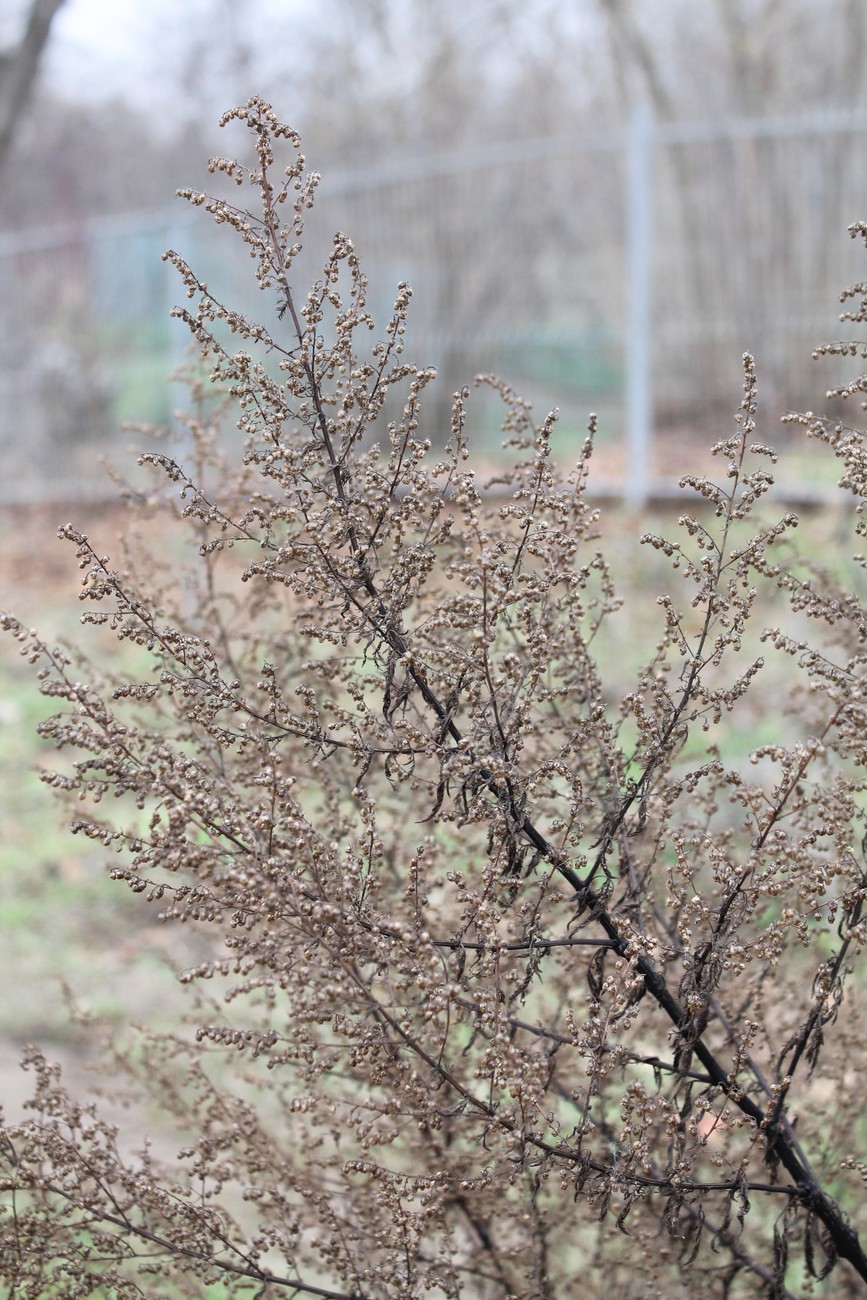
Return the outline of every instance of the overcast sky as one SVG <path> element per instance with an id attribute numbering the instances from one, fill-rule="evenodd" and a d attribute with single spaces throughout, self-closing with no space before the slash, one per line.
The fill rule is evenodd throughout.
<path id="1" fill-rule="evenodd" d="M 179 8 L 168 0 L 126 0 L 122 3 L 109 5 L 102 0 L 67 0 L 54 21 L 44 69 L 46 78 L 54 82 L 64 96 L 94 100 L 147 93 L 147 67 L 156 31 L 171 19 L 167 11 Z"/>
<path id="2" fill-rule="evenodd" d="M 216 6 L 213 0 L 66 0 L 55 18 L 41 74 L 61 98 L 100 104 L 121 98 L 157 114 L 164 110 L 168 126 L 184 117 L 186 96 L 190 115 L 212 117 L 253 91 L 279 95 L 282 112 L 292 115 L 305 97 L 297 84 L 299 70 L 306 66 L 305 51 L 331 31 L 338 14 L 323 0 L 237 0 Z M 526 27 L 521 33 L 520 50 L 490 40 L 484 6 L 466 5 L 461 28 L 460 5 L 451 4 L 450 27 L 477 59 L 495 65 L 503 56 L 520 60 L 533 44 L 542 13 L 556 6 L 553 0 L 527 0 Z M 399 5 L 389 34 L 398 41 L 382 71 L 393 90 L 415 63 L 413 44 L 424 35 L 423 29 L 401 32 Z M 19 38 L 30 0 L 0 0 L 0 44 L 12 44 Z M 587 7 L 583 0 L 572 0 L 560 10 L 562 21 L 586 31 Z M 351 31 L 354 55 L 364 60 L 358 30 Z M 407 7 L 406 14 L 416 24 L 424 7 Z M 431 0 L 427 21 L 435 23 L 438 0 Z M 247 74 L 256 81 L 247 85 Z"/>
<path id="3" fill-rule="evenodd" d="M 213 102 L 223 109 L 228 101 L 212 51 L 222 43 L 212 39 L 213 8 L 208 0 L 94 0 L 67 0 L 54 20 L 41 74 L 55 88 L 60 97 L 99 104 L 122 98 L 139 108 L 168 109 L 174 122 L 183 106 L 184 81 L 197 40 L 206 41 L 212 53 L 208 61 L 208 89 L 213 91 Z M 266 30 L 268 10 L 292 21 L 297 36 L 303 40 L 305 19 L 311 11 L 307 0 L 239 0 L 237 11 L 230 8 L 224 32 L 227 59 L 238 42 L 233 41 L 235 20 L 246 21 L 245 36 Z M 0 0 L 0 43 L 11 44 L 19 38 L 27 7 L 26 0 Z M 268 42 L 262 42 L 262 66 L 267 66 Z M 248 20 L 253 13 L 257 21 L 251 28 Z"/>

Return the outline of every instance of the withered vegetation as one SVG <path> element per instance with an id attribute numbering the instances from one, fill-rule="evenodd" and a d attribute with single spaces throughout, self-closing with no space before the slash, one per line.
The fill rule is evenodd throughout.
<path id="1" fill-rule="evenodd" d="M 188 934 L 194 1022 L 145 1036 L 128 1068 L 190 1136 L 174 1164 L 130 1148 L 94 1106 L 75 1101 L 39 1050 L 27 1056 L 36 1081 L 28 1119 L 0 1130 L 0 1272 L 14 1297 L 301 1295 L 337 1297 L 556 1297 L 617 1291 L 626 1296 L 858 1295 L 866 1281 L 860 992 L 863 988 L 867 742 L 863 558 L 799 555 L 791 538 L 798 520 L 768 502 L 774 452 L 756 439 L 756 378 L 750 357 L 733 434 L 715 446 L 719 481 L 686 479 L 696 503 L 673 539 L 644 536 L 679 572 L 658 600 L 658 638 L 626 694 L 618 602 L 586 492 L 594 426 L 567 477 L 552 465 L 555 414 L 543 420 L 498 380 L 515 467 L 487 494 L 472 472 L 467 389 L 455 395 L 449 438 L 434 446 L 420 432 L 420 407 L 433 374 L 404 360 L 409 287 L 400 284 L 389 324 L 378 334 L 351 239 L 336 235 L 320 280 L 300 299 L 292 271 L 319 177 L 307 171 L 297 136 L 257 99 L 225 116 L 252 132 L 253 166 L 218 158 L 210 169 L 258 196 L 253 211 L 220 195 L 184 194 L 244 240 L 276 315 L 270 330 L 223 304 L 174 251 L 190 304 L 180 311 L 207 360 L 178 447 L 142 456 L 153 487 L 128 491 L 132 511 L 160 512 L 185 536 L 188 565 L 162 572 L 140 547 L 117 569 L 70 525 L 83 573 L 84 620 L 132 647 L 135 671 L 99 668 L 5 618 L 58 711 L 41 730 L 72 757 L 47 779 L 81 803 L 73 828 L 107 850 L 111 874 Z M 862 431 L 810 414 L 793 418 L 843 462 L 841 510 L 863 536 L 867 462 Z M 756 720 L 772 724 L 770 743 L 749 743 Z M 225 411 L 233 409 L 244 447 L 235 454 Z M 865 320 L 867 287 L 858 285 L 852 321 Z"/>

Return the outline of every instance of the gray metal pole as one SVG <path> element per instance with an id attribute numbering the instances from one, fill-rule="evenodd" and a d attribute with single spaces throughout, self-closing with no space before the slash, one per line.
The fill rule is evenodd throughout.
<path id="1" fill-rule="evenodd" d="M 624 487 L 626 502 L 632 508 L 640 509 L 646 504 L 649 484 L 649 454 L 653 425 L 651 325 L 652 269 L 652 181 L 653 122 L 649 106 L 640 102 L 631 113 L 628 138 L 627 214 L 628 246 L 627 273 L 627 337 L 625 341 L 627 429 L 627 463 Z"/>

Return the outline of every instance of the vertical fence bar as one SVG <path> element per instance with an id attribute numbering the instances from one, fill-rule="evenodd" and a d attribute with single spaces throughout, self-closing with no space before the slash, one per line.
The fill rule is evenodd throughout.
<path id="1" fill-rule="evenodd" d="M 649 484 L 649 455 L 653 424 L 653 405 L 651 363 L 652 245 L 653 123 L 649 107 L 640 101 L 631 113 L 628 136 L 627 191 L 627 334 L 625 342 L 627 427 L 627 461 L 624 486 L 625 499 L 630 508 L 640 509 L 646 504 Z"/>

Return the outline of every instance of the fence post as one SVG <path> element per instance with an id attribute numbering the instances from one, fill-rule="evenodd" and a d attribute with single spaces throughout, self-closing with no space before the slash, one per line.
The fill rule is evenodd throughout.
<path id="1" fill-rule="evenodd" d="M 624 493 L 629 508 L 640 509 L 646 505 L 648 494 L 649 454 L 653 425 L 651 326 L 652 256 L 653 121 L 648 105 L 640 100 L 631 112 L 628 131 L 627 163 L 626 224 L 628 235 L 627 277 L 627 335 L 625 340 L 627 453 Z"/>

